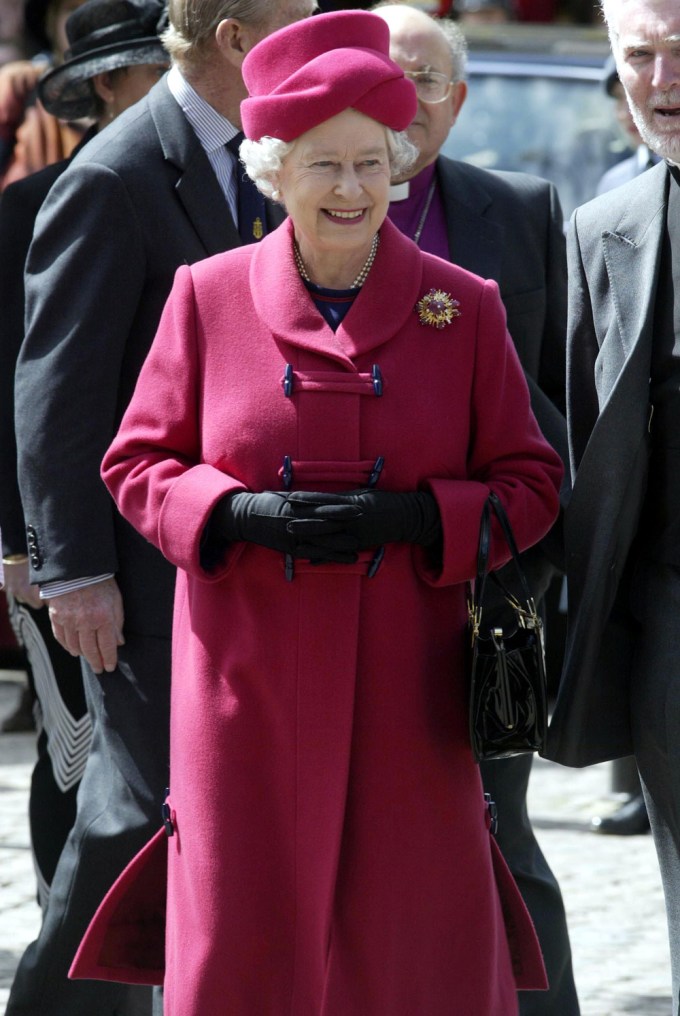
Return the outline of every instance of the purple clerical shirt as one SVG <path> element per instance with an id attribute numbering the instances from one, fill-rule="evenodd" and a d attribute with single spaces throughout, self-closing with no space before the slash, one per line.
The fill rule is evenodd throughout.
<path id="1" fill-rule="evenodd" d="M 430 187 L 435 184 L 429 209 L 425 218 L 418 243 L 422 250 L 450 260 L 444 207 L 435 173 L 435 163 L 432 163 L 405 184 L 397 185 L 391 188 L 393 197 L 389 204 L 388 214 L 393 223 L 407 236 L 414 239 L 425 208 L 427 204 Z"/>

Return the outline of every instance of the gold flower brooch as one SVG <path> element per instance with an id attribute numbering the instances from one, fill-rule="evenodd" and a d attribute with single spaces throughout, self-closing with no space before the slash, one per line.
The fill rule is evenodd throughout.
<path id="1" fill-rule="evenodd" d="M 416 305 L 420 323 L 440 329 L 452 323 L 453 319 L 461 315 L 458 309 L 459 301 L 454 299 L 450 294 L 440 289 L 432 288 Z"/>

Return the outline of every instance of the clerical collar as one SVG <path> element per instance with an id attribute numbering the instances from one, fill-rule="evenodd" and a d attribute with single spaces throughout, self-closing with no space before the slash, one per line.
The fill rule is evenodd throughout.
<path id="1" fill-rule="evenodd" d="M 409 180 L 399 183 L 391 185 L 389 197 L 390 202 L 401 202 L 420 194 L 428 188 L 432 180 L 435 170 L 435 164 L 431 163 Z"/>
<path id="2" fill-rule="evenodd" d="M 410 181 L 407 180 L 401 183 L 390 185 L 389 196 L 390 202 L 397 201 L 401 201 L 407 199 L 410 195 Z"/>

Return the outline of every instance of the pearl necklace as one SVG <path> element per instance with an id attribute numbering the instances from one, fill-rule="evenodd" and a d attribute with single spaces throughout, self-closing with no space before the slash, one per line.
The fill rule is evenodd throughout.
<path id="1" fill-rule="evenodd" d="M 374 262 L 377 252 L 380 240 L 379 233 L 376 233 L 373 238 L 369 255 L 364 265 L 355 279 L 349 288 L 352 289 L 359 288 L 363 285 Z M 294 257 L 297 268 L 300 275 L 303 280 L 308 283 L 313 284 L 306 269 L 303 261 L 296 241 L 294 240 L 293 247 Z"/>

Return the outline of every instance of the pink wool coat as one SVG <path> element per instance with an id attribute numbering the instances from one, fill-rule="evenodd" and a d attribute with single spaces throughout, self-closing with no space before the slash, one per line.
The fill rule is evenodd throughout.
<path id="1" fill-rule="evenodd" d="M 533 928 L 489 833 L 483 792 L 466 731 L 465 583 L 474 573 L 480 511 L 490 488 L 504 501 L 521 549 L 541 538 L 556 516 L 561 464 L 537 429 L 496 286 L 420 251 L 386 220 L 375 265 L 344 322 L 334 334 L 319 315 L 293 264 L 290 221 L 260 243 L 179 270 L 155 342 L 118 435 L 103 463 L 103 476 L 124 515 L 177 566 L 172 696 L 170 804 L 175 822 L 168 858 L 165 1012 L 171 1016 L 508 1016 L 516 1011 L 515 986 L 542 987 L 545 978 Z M 298 560 L 287 577 L 282 555 L 252 544 L 233 544 L 219 569 L 209 576 L 198 563 L 201 534 L 216 502 L 231 491 L 281 489 L 290 473 L 295 489 L 347 490 L 365 486 L 378 456 L 385 459 L 378 485 L 385 490 L 431 489 L 441 509 L 444 559 L 435 567 L 419 547 L 389 544 L 375 577 L 367 577 L 373 551 L 354 565 L 312 565 Z M 132 940 L 139 967 L 148 966 L 148 927 L 126 930 L 114 895 L 83 949 L 74 973 L 127 979 L 115 950 Z M 422 323 L 415 304 L 434 287 L 458 300 L 460 315 L 442 329 Z M 136 883 L 148 897 L 151 884 L 143 874 Z M 376 392 L 374 364 L 382 377 L 382 396 Z M 102 947 L 102 923 L 112 932 Z"/>

